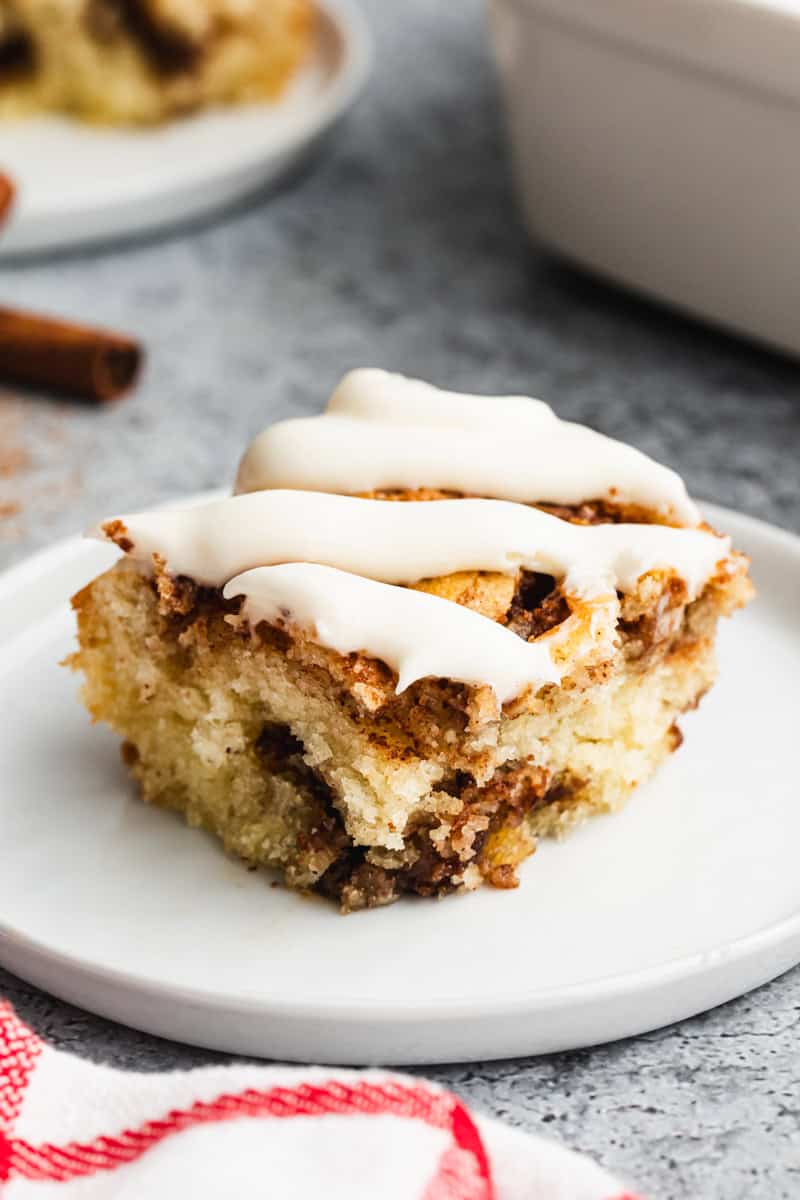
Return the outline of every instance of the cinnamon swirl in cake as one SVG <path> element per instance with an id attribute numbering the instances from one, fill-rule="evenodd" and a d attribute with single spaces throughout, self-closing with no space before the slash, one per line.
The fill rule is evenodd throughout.
<path id="1" fill-rule="evenodd" d="M 276 97 L 308 51 L 312 32 L 312 0 L 0 0 L 0 116 L 13 116 L 41 110 L 58 110 L 93 121 L 121 123 L 155 123 L 200 107 Z"/>
<path id="2" fill-rule="evenodd" d="M 74 597 L 80 647 L 70 663 L 85 672 L 84 697 L 92 717 L 108 722 L 123 738 L 123 757 L 148 802 L 178 810 L 248 864 L 277 868 L 290 886 L 332 896 L 345 911 L 388 903 L 403 893 L 431 896 L 479 886 L 516 887 L 519 867 L 544 835 L 561 835 L 590 815 L 615 811 L 681 742 L 677 719 L 697 704 L 715 680 L 715 625 L 751 596 L 746 559 L 703 522 L 678 475 L 630 447 L 558 418 L 544 403 L 520 397 L 463 397 L 381 371 L 360 369 L 344 378 L 321 416 L 278 423 L 256 438 L 241 461 L 235 495 L 198 507 L 113 517 L 97 530 L 125 553 L 117 564 Z"/>

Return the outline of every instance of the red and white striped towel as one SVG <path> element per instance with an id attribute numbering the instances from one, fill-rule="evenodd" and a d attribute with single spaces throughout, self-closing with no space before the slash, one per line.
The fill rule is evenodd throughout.
<path id="1" fill-rule="evenodd" d="M 552 1142 L 516 1132 L 488 1119 L 476 1117 L 453 1095 L 431 1083 L 384 1072 L 240 1065 L 216 1066 L 175 1073 L 132 1073 L 94 1064 L 48 1047 L 0 1000 L 0 1195 L 3 1200 L 194 1200 L 394 1200 L 635 1200 L 617 1181 L 591 1161 Z"/>

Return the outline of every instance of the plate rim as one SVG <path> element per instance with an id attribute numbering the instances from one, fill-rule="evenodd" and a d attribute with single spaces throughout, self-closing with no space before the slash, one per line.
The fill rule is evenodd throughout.
<path id="1" fill-rule="evenodd" d="M 663 988 L 718 974 L 743 960 L 755 965 L 776 950 L 794 945 L 790 961 L 796 962 L 800 948 L 800 910 L 708 950 L 697 951 L 637 969 L 479 1002 L 444 998 L 398 1005 L 361 999 L 355 995 L 311 1002 L 227 992 L 223 989 L 168 984 L 149 976 L 98 964 L 87 957 L 58 950 L 12 927 L 0 917 L 0 962 L 13 971 L 22 969 L 33 982 L 48 975 L 42 986 L 53 991 L 52 972 L 76 979 L 78 992 L 82 981 L 96 980 L 132 1001 L 136 999 L 189 1003 L 196 1009 L 259 1017 L 264 1022 L 294 1021 L 316 1026 L 328 1020 L 353 1029 L 367 1021 L 374 1027 L 397 1026 L 407 1030 L 422 1023 L 438 1025 L 524 1017 L 532 1019 L 557 1008 L 574 1015 L 588 1005 L 603 1003 L 622 997 L 651 997 L 654 1001 Z M 716 504 L 700 502 L 705 518 L 724 529 L 733 524 L 739 537 L 749 532 L 767 541 L 778 554 L 788 554 L 800 564 L 800 535 L 766 521 Z M 73 558 L 88 542 L 74 535 L 38 551 L 0 573 L 0 597 L 6 596 Z M 722 998 L 733 998 L 789 969 L 784 963 L 779 970 L 758 969 L 758 981 L 745 988 L 735 988 Z M 65 599 L 56 599 L 36 624 L 53 618 Z M 220 491 L 216 489 L 167 502 L 207 499 Z M 699 1005 L 693 1011 L 703 1011 L 709 1005 Z"/>

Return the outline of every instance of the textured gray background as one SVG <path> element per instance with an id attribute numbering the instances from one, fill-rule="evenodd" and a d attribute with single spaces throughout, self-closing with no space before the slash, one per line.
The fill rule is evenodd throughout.
<path id="1" fill-rule="evenodd" d="M 141 336 L 149 349 L 149 367 L 137 395 L 105 411 L 0 393 L 0 566 L 106 512 L 229 481 L 244 439 L 276 416 L 317 409 L 343 369 L 364 362 L 402 369 L 457 388 L 535 393 L 555 402 L 561 413 L 632 441 L 681 470 L 696 494 L 800 530 L 798 366 L 668 314 L 548 262 L 528 248 L 514 210 L 479 1 L 406 0 L 401 5 L 374 0 L 365 5 L 377 36 L 379 68 L 368 93 L 311 171 L 288 187 L 214 223 L 161 241 L 0 269 L 1 302 L 30 305 L 124 328 Z M 591 1153 L 657 1197 L 779 1198 L 800 1196 L 800 1048 L 800 972 L 705 1016 L 624 1044 L 548 1058 L 429 1070 L 477 1106 L 525 1128 L 546 1130 Z M 0 971 L 0 988 L 56 1046 L 141 1069 L 198 1064 L 216 1056 L 139 1035 L 60 1004 Z"/>

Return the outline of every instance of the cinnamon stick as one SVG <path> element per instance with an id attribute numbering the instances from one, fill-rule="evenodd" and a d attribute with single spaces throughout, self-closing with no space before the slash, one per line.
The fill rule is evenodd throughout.
<path id="1" fill-rule="evenodd" d="M 4 223 L 10 213 L 15 197 L 15 188 L 10 178 L 4 174 L 0 172 L 0 227 Z"/>
<path id="2" fill-rule="evenodd" d="M 117 333 L 0 307 L 0 380 L 64 394 L 98 403 L 113 400 L 128 391 L 136 382 L 143 358 L 142 347 L 134 340 Z"/>

